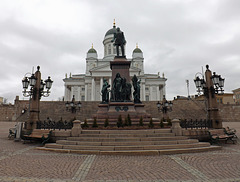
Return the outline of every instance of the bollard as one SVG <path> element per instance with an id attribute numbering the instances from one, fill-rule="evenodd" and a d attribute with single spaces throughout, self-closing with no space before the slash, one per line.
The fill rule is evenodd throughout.
<path id="1" fill-rule="evenodd" d="M 182 136 L 183 134 L 182 129 L 180 125 L 180 120 L 178 119 L 173 119 L 172 122 L 172 126 L 171 129 L 173 134 L 174 132 L 176 136 Z"/>
<path id="2" fill-rule="evenodd" d="M 80 135 L 82 130 L 81 125 L 81 121 L 80 120 L 77 120 L 73 121 L 73 127 L 71 131 L 71 136 L 76 137 L 78 137 Z"/>

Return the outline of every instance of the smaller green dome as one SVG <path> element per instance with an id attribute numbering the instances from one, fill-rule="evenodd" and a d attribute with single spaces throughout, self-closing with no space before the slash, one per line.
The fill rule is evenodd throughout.
<path id="1" fill-rule="evenodd" d="M 94 48 L 90 48 L 92 49 L 89 49 L 88 53 L 97 53 L 97 52 Z"/>
<path id="2" fill-rule="evenodd" d="M 133 52 L 134 53 L 142 53 L 141 49 L 139 49 L 138 47 L 134 49 Z"/>

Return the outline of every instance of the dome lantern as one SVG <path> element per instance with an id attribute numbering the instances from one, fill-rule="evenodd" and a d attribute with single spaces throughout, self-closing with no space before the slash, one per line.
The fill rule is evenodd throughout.
<path id="1" fill-rule="evenodd" d="M 97 59 L 98 55 L 97 56 L 97 52 L 93 47 L 93 43 L 91 49 L 88 50 L 87 54 L 87 58 L 93 58 Z"/>
<path id="2" fill-rule="evenodd" d="M 137 58 L 138 57 L 143 58 L 143 54 L 142 50 L 138 47 L 138 44 L 136 44 L 136 47 L 133 51 L 132 56 L 133 58 Z"/>

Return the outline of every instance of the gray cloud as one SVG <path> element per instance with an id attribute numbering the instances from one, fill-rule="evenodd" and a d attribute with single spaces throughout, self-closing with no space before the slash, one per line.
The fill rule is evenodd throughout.
<path id="1" fill-rule="evenodd" d="M 110 1 L 100 0 L 87 1 L 65 0 L 41 1 L 41 4 L 37 1 L 26 2 L 22 1 L 4 1 L 0 1 L 0 59 L 1 63 L 0 72 L 0 95 L 11 101 L 18 95 L 22 98 L 21 80 L 26 72 L 31 72 L 33 66 L 41 65 L 42 76 L 45 80 L 49 74 L 54 81 L 51 95 L 47 100 L 56 100 L 64 94 L 63 79 L 66 73 L 78 74 L 85 72 L 85 61 L 86 53 L 93 43 L 95 48 L 98 52 L 99 58 L 103 58 L 103 46 L 102 42 L 106 31 L 112 27 L 113 18 L 117 19 L 116 24 L 124 31 L 127 41 L 127 57 L 131 57 L 133 50 L 137 43 L 144 53 L 146 73 L 164 73 L 167 78 L 167 96 L 169 100 L 178 95 L 187 95 L 186 78 L 190 80 L 190 94 L 196 93 L 193 81 L 195 74 L 200 71 L 209 63 L 211 69 L 226 78 L 225 90 L 228 92 L 239 87 L 240 57 L 239 49 L 240 43 L 240 27 L 239 22 L 240 14 L 239 10 L 240 4 L 239 0 L 218 0 L 208 1 L 152 0 L 148 1 L 138 0 L 129 1 L 125 0 Z"/>

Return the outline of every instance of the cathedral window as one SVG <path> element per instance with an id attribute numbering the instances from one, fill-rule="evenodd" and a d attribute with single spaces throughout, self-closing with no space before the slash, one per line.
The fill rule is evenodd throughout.
<path id="1" fill-rule="evenodd" d="M 111 45 L 109 43 L 108 48 L 108 54 L 111 54 Z"/>
<path id="2" fill-rule="evenodd" d="M 146 95 L 146 101 L 149 101 L 149 95 Z"/>
<path id="3" fill-rule="evenodd" d="M 85 96 L 81 96 L 81 101 L 85 101 Z"/>
<path id="4" fill-rule="evenodd" d="M 105 45 L 104 47 L 105 55 L 107 55 L 107 46 Z"/>

